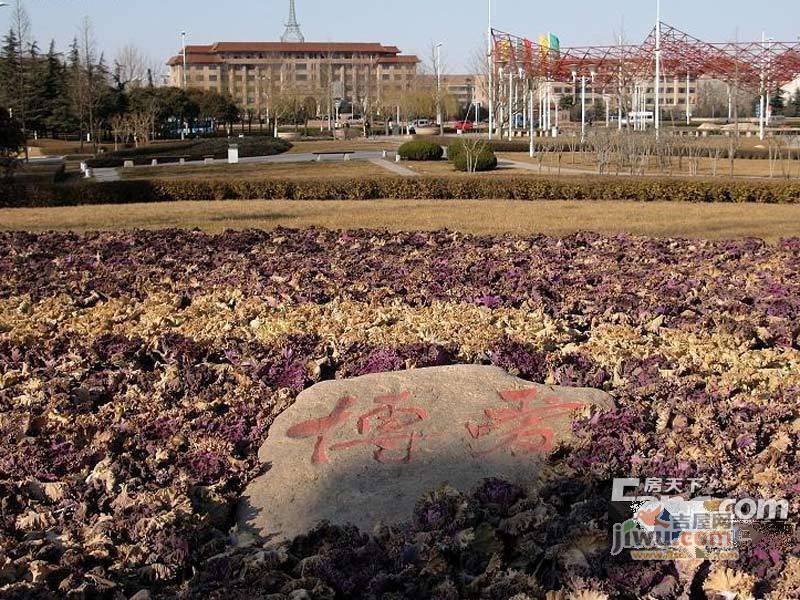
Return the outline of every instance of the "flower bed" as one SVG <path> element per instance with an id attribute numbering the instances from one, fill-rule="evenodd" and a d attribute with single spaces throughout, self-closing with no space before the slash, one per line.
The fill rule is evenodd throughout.
<path id="1" fill-rule="evenodd" d="M 800 495 L 798 390 L 800 386 L 800 239 L 771 246 L 755 241 L 715 242 L 579 235 L 568 237 L 474 237 L 451 233 L 334 232 L 313 230 L 206 234 L 182 231 L 87 234 L 0 234 L 0 597 L 128 597 L 140 589 L 198 597 L 239 597 L 307 590 L 311 598 L 367 597 L 508 598 L 520 592 L 534 598 L 671 598 L 693 585 L 711 598 L 724 591 L 794 597 L 800 583 L 800 541 L 792 532 L 768 532 L 736 562 L 707 569 L 678 568 L 672 563 L 636 563 L 608 556 L 605 513 L 614 476 L 704 477 L 708 492 L 722 496 L 789 497 L 795 517 Z M 531 380 L 606 388 L 619 408 L 575 427 L 577 442 L 549 457 L 555 478 L 532 498 L 503 482 L 490 482 L 477 491 L 442 491 L 422 500 L 407 526 L 367 534 L 324 527 L 294 541 L 284 552 L 232 548 L 234 500 L 260 469 L 256 453 L 273 418 L 303 389 L 321 379 L 451 363 L 493 363 Z"/>

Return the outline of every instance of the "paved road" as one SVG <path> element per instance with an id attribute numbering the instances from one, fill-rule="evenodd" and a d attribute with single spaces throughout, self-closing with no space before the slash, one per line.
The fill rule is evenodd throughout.
<path id="1" fill-rule="evenodd" d="M 287 153 L 277 155 L 239 158 L 239 164 L 284 164 L 313 162 L 317 160 L 317 156 L 312 153 Z M 384 159 L 384 151 L 357 151 L 351 154 L 351 161 L 369 161 L 394 173 L 406 176 L 417 175 L 413 171 Z M 120 181 L 119 168 L 95 168 L 93 173 L 95 180 L 103 182 Z M 320 162 L 344 162 L 341 154 L 319 156 Z M 205 161 L 186 161 L 185 166 L 205 166 Z M 132 167 L 136 170 L 146 170 L 152 168 L 149 164 Z M 227 159 L 218 159 L 213 162 L 214 165 L 227 164 Z M 395 150 L 386 151 L 387 158 L 394 159 Z M 161 166 L 181 167 L 178 163 L 165 163 Z"/>

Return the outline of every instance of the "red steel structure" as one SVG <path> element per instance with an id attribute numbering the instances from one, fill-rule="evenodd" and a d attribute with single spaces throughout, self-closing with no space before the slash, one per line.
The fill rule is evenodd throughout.
<path id="1" fill-rule="evenodd" d="M 800 42 L 778 42 L 712 43 L 703 41 L 667 24 L 661 23 L 661 76 L 696 78 L 705 76 L 731 83 L 740 89 L 748 89 L 757 93 L 782 86 L 800 76 Z M 492 29 L 494 67 L 510 68 L 528 78 L 559 82 L 571 82 L 575 74 L 594 73 L 594 88 L 611 89 L 627 88 L 634 82 L 652 79 L 655 72 L 656 40 L 657 32 L 655 26 L 644 42 L 638 45 L 625 44 L 605 46 L 563 47 L 557 50 L 544 48 L 531 40 Z"/>

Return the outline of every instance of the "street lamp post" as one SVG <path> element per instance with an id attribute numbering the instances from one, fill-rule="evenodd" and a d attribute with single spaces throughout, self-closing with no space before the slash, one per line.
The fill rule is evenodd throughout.
<path id="1" fill-rule="evenodd" d="M 186 37 L 186 32 L 182 30 L 181 34 L 182 52 L 182 86 L 184 90 L 187 88 L 187 60 Z"/>
<path id="2" fill-rule="evenodd" d="M 660 134 L 660 108 L 661 104 L 660 100 L 661 76 L 661 1 L 657 0 L 656 44 L 655 47 L 655 98 L 654 125 L 657 139 Z"/>
<path id="3" fill-rule="evenodd" d="M 585 73 L 580 75 L 581 89 L 581 143 L 584 143 L 586 139 L 586 83 L 588 78 Z M 594 65 L 588 66 L 592 83 L 594 83 L 596 75 L 596 69 Z M 577 83 L 578 79 L 578 71 L 577 66 L 572 68 L 572 73 L 573 83 Z"/>
<path id="4" fill-rule="evenodd" d="M 438 43 L 436 46 L 436 65 L 437 87 L 437 119 L 440 129 L 440 135 L 443 135 L 443 120 L 441 98 L 442 98 L 441 89 L 441 53 L 442 43 Z"/>
<path id="5" fill-rule="evenodd" d="M 187 74 L 188 63 L 187 59 L 186 38 L 186 31 L 181 31 L 182 55 L 182 89 L 185 91 L 187 88 L 188 77 Z M 185 140 L 185 135 L 186 123 L 183 121 L 181 129 L 181 140 Z"/>
<path id="6" fill-rule="evenodd" d="M 487 41 L 488 82 L 488 118 L 489 132 L 488 134 L 489 140 L 493 140 L 494 114 L 494 63 L 492 37 L 492 1 L 488 0 L 488 18 Z"/>
<path id="7" fill-rule="evenodd" d="M 511 140 L 512 138 L 513 122 L 514 117 L 513 112 L 513 102 L 514 80 L 514 70 L 509 66 L 508 110 L 509 123 L 508 132 L 508 139 Z"/>

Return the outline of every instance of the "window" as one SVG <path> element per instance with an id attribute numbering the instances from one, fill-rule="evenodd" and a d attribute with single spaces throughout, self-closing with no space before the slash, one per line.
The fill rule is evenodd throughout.
<path id="1" fill-rule="evenodd" d="M 308 77 L 308 75 L 304 73 L 297 73 L 295 78 L 297 82 L 298 81 L 307 81 Z"/>
<path id="2" fill-rule="evenodd" d="M 209 81 L 216 81 L 218 80 L 218 76 L 216 75 L 209 75 Z"/>
<path id="3" fill-rule="evenodd" d="M 388 74 L 383 74 L 382 76 L 382 80 L 387 81 L 391 79 L 391 76 Z"/>

